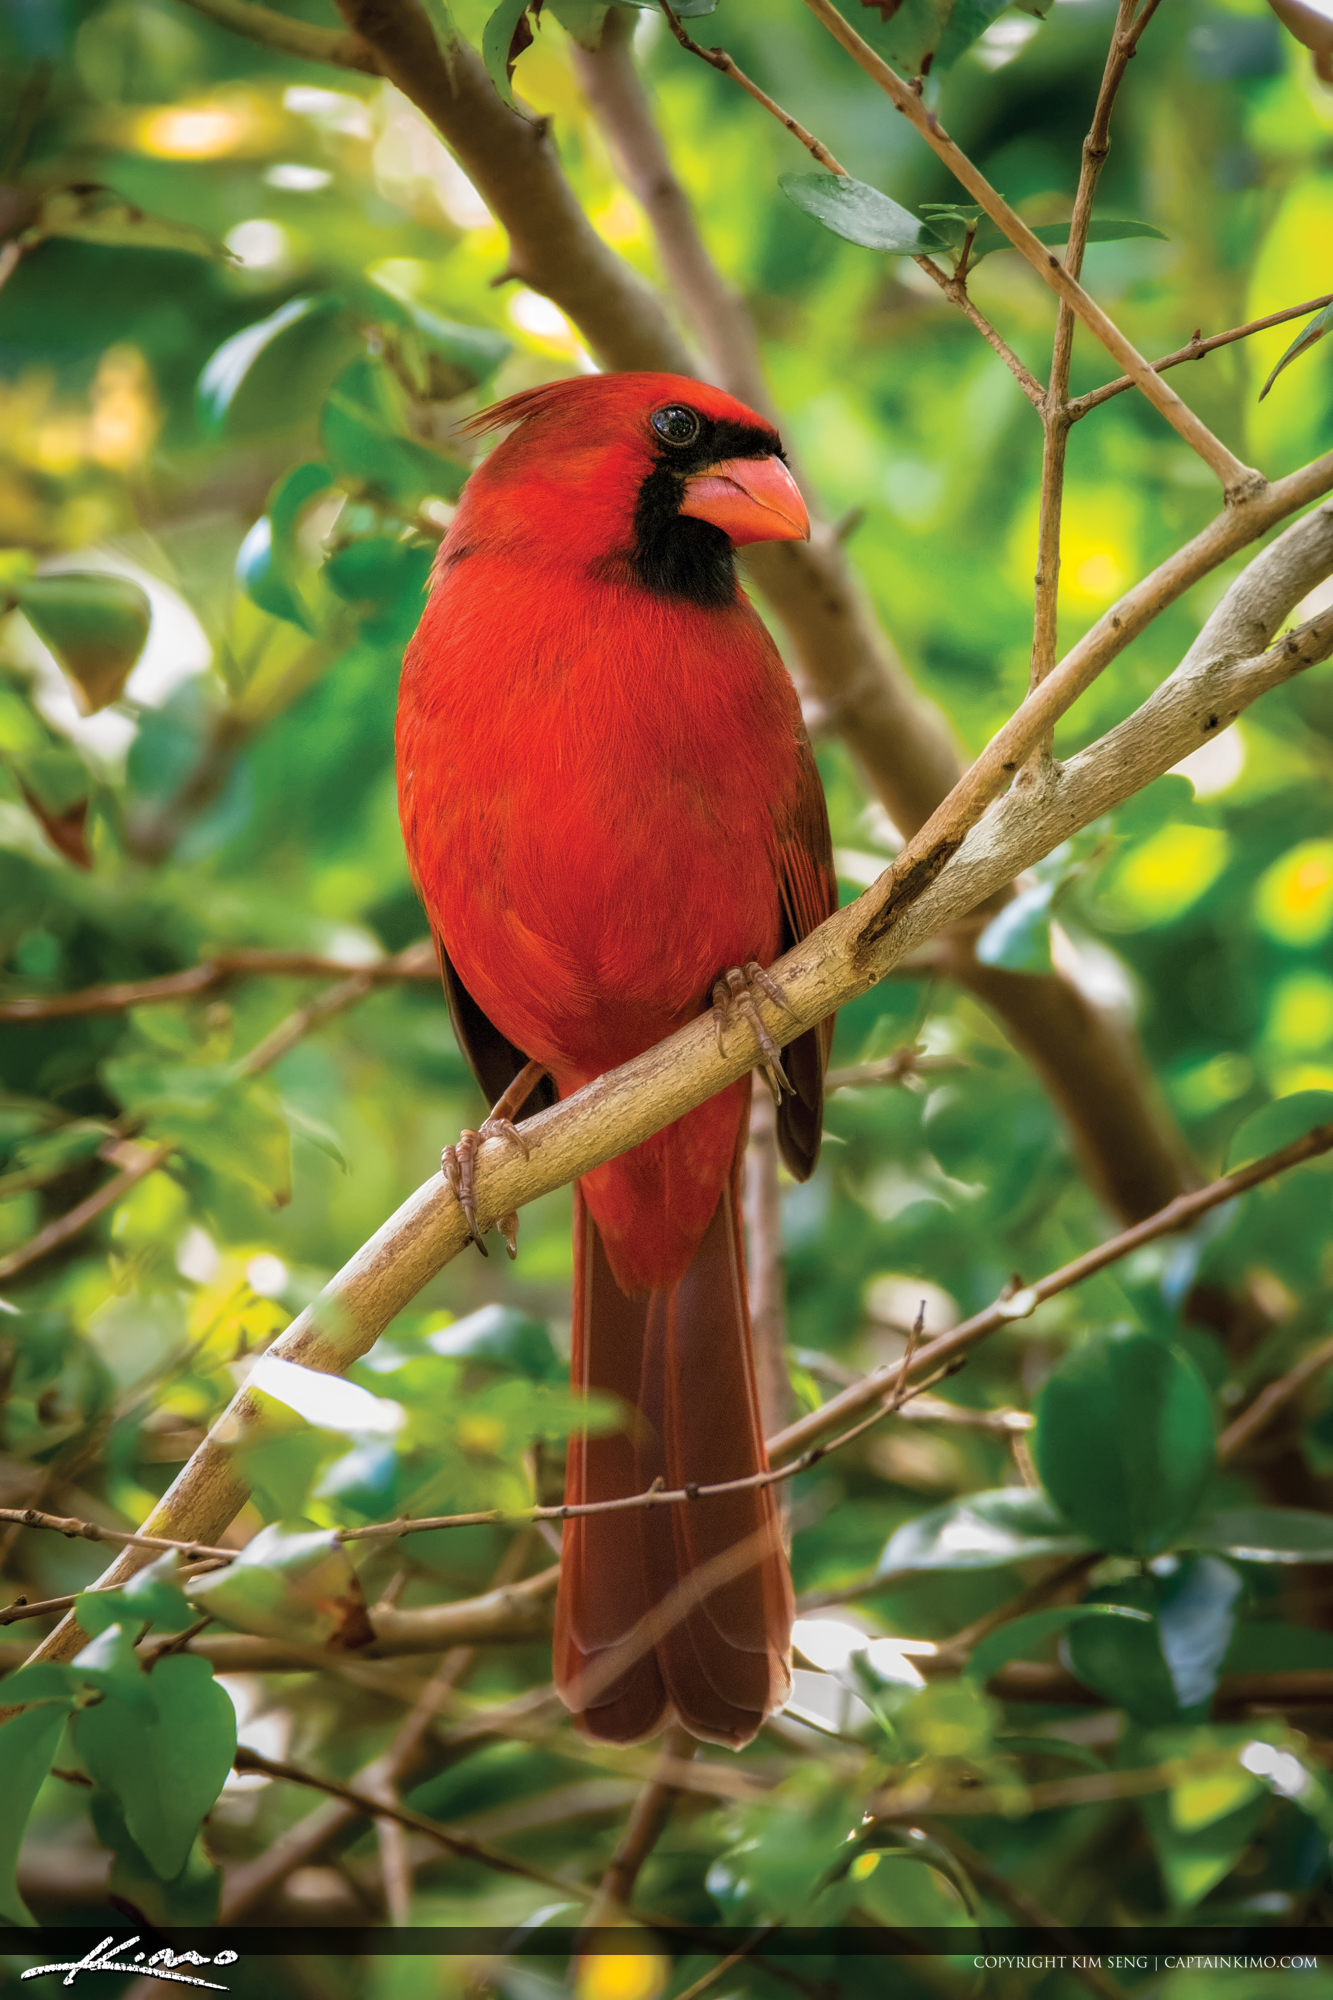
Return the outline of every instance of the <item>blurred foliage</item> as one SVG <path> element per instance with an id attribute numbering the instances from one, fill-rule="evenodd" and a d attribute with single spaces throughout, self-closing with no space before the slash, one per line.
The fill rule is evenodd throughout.
<path id="1" fill-rule="evenodd" d="M 0 298 L 0 999 L 152 978 L 241 946 L 364 962 L 423 934 L 397 831 L 390 751 L 397 665 L 473 450 L 461 426 L 486 401 L 590 362 L 559 310 L 502 274 L 504 238 L 428 126 L 389 86 L 251 46 L 172 0 L 20 0 L 0 16 L 4 285 Z M 994 1875 L 1073 1922 L 1329 1922 L 1333 1810 L 1318 1719 L 1209 1720 L 1219 1673 L 1331 1666 L 1333 1391 L 1316 1379 L 1252 1473 L 1218 1468 L 1215 1429 L 1330 1330 L 1329 1175 L 1317 1164 L 1264 1187 L 1004 1327 L 946 1388 L 964 1414 L 1036 1410 L 1038 1425 L 898 1422 L 793 1485 L 795 1581 L 812 1604 L 791 1716 L 732 1765 L 775 1786 L 758 1802 L 681 1805 L 639 1883 L 641 1907 L 685 1922 L 862 1921 L 901 1929 L 1012 1919 Z M 401 1697 L 338 1666 L 385 1594 L 407 1609 L 486 1589 L 511 1539 L 492 1526 L 340 1547 L 335 1526 L 553 1498 L 577 1406 L 561 1384 L 568 1325 L 568 1196 L 526 1211 L 517 1265 L 457 1260 L 339 1387 L 264 1364 L 265 1436 L 247 1449 L 246 1559 L 191 1586 L 168 1557 L 111 1599 L 84 1598 L 85 1652 L 6 1688 L 29 1705 L 1 1731 L 0 1914 L 13 1921 L 211 1920 L 221 1882 L 311 1810 L 294 1786 L 227 1772 L 234 1738 L 351 1779 L 401 1725 Z M 168 1150 L 108 1214 L 13 1283 L 0 1329 L 0 1501 L 137 1524 L 270 1338 L 421 1179 L 478 1105 L 431 980 L 381 984 L 255 1075 L 244 1060 L 313 988 L 257 976 L 170 1004 L 6 1025 L 0 1048 L 0 1257 L 101 1186 L 135 1140 Z M 676 160 L 720 265 L 751 301 L 787 433 L 832 518 L 857 510 L 852 551 L 903 656 L 975 751 L 1026 686 L 1041 436 L 1012 378 L 904 255 L 922 227 L 957 251 L 971 224 L 944 172 L 796 4 L 727 0 L 703 28 L 834 147 L 863 187 L 833 196 L 779 126 L 645 17 L 637 41 Z M 1018 971 L 1065 965 L 1129 1017 L 1205 1172 L 1253 1157 L 1327 1117 L 1333 1085 L 1333 686 L 1326 669 L 1279 691 L 1125 809 L 1046 862 L 984 934 L 982 959 Z M 844 1010 L 834 1061 L 854 1065 L 918 1043 L 951 1071 L 834 1095 L 818 1177 L 783 1194 L 789 1333 L 800 1401 L 899 1355 L 922 1298 L 934 1332 L 1108 1233 L 1052 1105 L 985 1013 L 944 983 L 908 971 Z M 1119 106 L 1087 280 L 1150 354 L 1320 294 L 1333 282 L 1333 98 L 1261 0 L 1176 0 L 1153 20 Z M 1044 237 L 1060 242 L 1112 13 L 1103 0 L 1057 0 L 1046 14 L 921 3 L 865 12 L 885 52 L 931 72 L 952 132 Z M 407 1803 L 591 1883 L 609 1860 L 644 1758 L 589 1750 L 542 1711 L 520 1734 L 437 1744 Z M 1066 503 L 1061 636 L 1069 640 L 1215 510 L 1209 476 L 1139 399 L 1120 396 L 1072 432 Z M 568 44 L 601 9 L 553 0 L 530 48 L 514 45 L 520 10 L 459 0 L 452 17 L 541 115 L 595 225 L 639 270 L 658 276 L 650 236 L 578 94 Z M 1245 460 L 1276 474 L 1333 445 L 1327 316 L 1225 348 L 1178 379 Z M 1182 655 L 1235 568 L 1201 583 L 1100 679 L 1060 733 L 1072 748 L 1128 712 Z M 550 1914 L 551 1890 L 430 1849 L 416 1858 L 413 1922 L 511 1924 Z M 222 1626 L 333 1648 L 326 1674 L 213 1676 L 169 1644 L 203 1614 Z M 1049 1561 L 1087 1556 L 1083 1605 L 997 1620 L 967 1674 L 921 1683 L 918 1651 L 1013 1603 Z M 1049 353 L 1051 299 L 1014 255 L 979 241 L 973 296 L 1039 374 Z M 874 879 L 894 841 L 837 740 L 819 747 L 846 895 Z M 104 1566 L 88 1543 L 6 1530 L 6 1599 L 78 1593 Z M 980 1783 L 996 1807 L 963 1823 L 991 1876 L 974 1880 L 948 1843 L 866 1810 Z M 545 1684 L 544 1645 L 484 1648 L 444 1702 L 447 1723 Z M 374 1968 L 321 1961 L 318 1991 L 409 2000 L 462 1989 L 448 1964 L 390 1957 Z M 373 1832 L 270 1911 L 382 1910 Z M 984 1682 L 1009 1660 L 1063 1661 L 1107 1709 L 1000 1703 Z M 1270 1330 L 1236 1351 L 1180 1311 L 1195 1282 L 1255 1293 Z M 703 1965 L 585 1959 L 580 2000 L 647 2000 Z M 971 1971 L 945 1959 L 894 1968 L 902 1990 L 973 1992 Z M 1071 1771 L 1105 1783 L 1094 1803 L 1029 1812 L 1032 1788 Z M 564 1975 L 540 1963 L 490 1975 L 512 2000 L 543 2000 Z M 1189 1994 L 1263 2000 L 1268 1985 L 1198 1975 Z M 837 1990 L 880 1991 L 876 1961 L 847 1959 Z M 1116 1775 L 1162 1768 L 1158 1791 L 1114 1797 Z M 1080 339 L 1074 393 L 1109 372 Z M 30 1802 L 28 1904 L 12 1868 Z M 778 1991 L 756 1964 L 725 1990 Z"/>

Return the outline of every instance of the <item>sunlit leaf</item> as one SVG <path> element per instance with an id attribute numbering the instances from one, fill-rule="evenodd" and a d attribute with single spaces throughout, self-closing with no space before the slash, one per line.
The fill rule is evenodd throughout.
<path id="1" fill-rule="evenodd" d="M 105 185 L 83 182 L 57 187 L 42 195 L 33 218 L 19 239 L 25 246 L 47 238 L 60 237 L 137 249 L 157 249 L 180 252 L 225 263 L 235 261 L 224 245 L 193 224 L 149 213 Z"/>
<path id="2" fill-rule="evenodd" d="M 925 1512 L 895 1530 L 879 1558 L 880 1573 L 940 1569 L 983 1569 L 1042 1556 L 1083 1553 L 1090 1545 L 1058 1517 L 1044 1494 L 1028 1488 L 1016 1487 L 978 1493 Z"/>
<path id="3" fill-rule="evenodd" d="M 224 423 L 244 386 L 263 359 L 290 369 L 300 367 L 302 346 L 315 338 L 342 309 L 341 298 L 325 293 L 294 298 L 261 320 L 239 331 L 219 347 L 206 364 L 199 379 L 198 398 L 203 421 L 215 430 Z"/>
<path id="4" fill-rule="evenodd" d="M 533 32 L 527 16 L 531 0 L 501 0 L 485 22 L 482 38 L 482 53 L 487 71 L 498 93 L 507 104 L 514 105 L 512 81 L 515 64 L 525 49 L 531 45 Z"/>
<path id="5" fill-rule="evenodd" d="M 838 235 L 862 246 L 894 254 L 919 255 L 944 247 L 941 239 L 925 224 L 876 188 L 844 174 L 786 174 L 779 177 L 779 185 L 790 201 Z"/>
<path id="6" fill-rule="evenodd" d="M 1050 1641 L 1086 1618 L 1109 1617 L 1128 1618 L 1151 1624 L 1149 1613 L 1126 1606 L 1090 1603 L 1070 1606 L 1061 1606 L 1025 1614 L 1005 1622 L 973 1648 L 964 1670 L 968 1677 L 983 1685 L 1010 1660 L 1032 1657 Z"/>

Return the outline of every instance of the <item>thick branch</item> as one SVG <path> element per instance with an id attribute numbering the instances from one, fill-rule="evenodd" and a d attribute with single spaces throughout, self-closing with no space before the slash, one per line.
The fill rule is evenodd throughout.
<path id="1" fill-rule="evenodd" d="M 788 1009 L 763 1002 L 774 1035 L 788 1041 L 882 978 L 896 961 L 976 907 L 1064 839 L 1163 773 L 1260 694 L 1333 650 L 1333 612 L 1325 613 L 1265 652 L 1253 655 L 1293 605 L 1333 569 L 1333 502 L 1292 526 L 1234 582 L 1181 666 L 1135 715 L 1062 768 L 1051 768 L 1042 786 L 1021 785 L 984 811 L 1005 773 L 992 745 L 957 788 L 923 841 L 912 842 L 871 891 L 832 917 L 776 965 Z M 477 1206 L 485 1224 L 637 1144 L 745 1073 L 758 1053 L 748 1027 L 719 1049 L 713 1021 L 702 1016 L 665 1041 L 524 1124 L 525 1150 L 492 1140 L 482 1149 Z M 437 1177 L 414 1193 L 275 1343 L 274 1353 L 335 1374 L 368 1350 L 389 1321 L 468 1240 L 470 1231 L 455 1198 Z M 1229 552 L 1245 531 L 1233 510 L 1142 583 L 1027 700 L 1000 736 L 1020 760 L 1093 669 L 1092 662 L 1119 649 L 1126 626 L 1139 630 L 1153 602 L 1167 601 Z M 222 1415 L 145 1524 L 145 1533 L 213 1540 L 238 1511 L 246 1492 L 234 1451 L 260 1421 L 255 1401 L 243 1390 Z M 1273 487 L 1242 515 L 1248 525 L 1285 500 L 1291 507 L 1320 478 L 1333 484 L 1332 456 Z M 69 1618 L 37 1650 L 41 1657 L 68 1657 L 82 1638 Z M 105 1576 L 108 1584 L 142 1567 L 140 1552 L 127 1551 Z"/>
<path id="2" fill-rule="evenodd" d="M 374 53 L 359 36 L 326 29 L 248 0 L 183 0 L 187 4 L 216 23 L 271 49 L 308 61 L 359 70 L 372 75 L 379 73 Z"/>
<path id="3" fill-rule="evenodd" d="M 1240 503 L 1263 491 L 1262 475 L 1242 464 L 1172 390 L 1057 257 L 1043 245 L 949 137 L 921 99 L 865 41 L 828 0 L 805 0 L 805 4 L 883 91 L 1043 280 L 1066 302 L 1169 423 L 1216 474 L 1230 503 Z"/>

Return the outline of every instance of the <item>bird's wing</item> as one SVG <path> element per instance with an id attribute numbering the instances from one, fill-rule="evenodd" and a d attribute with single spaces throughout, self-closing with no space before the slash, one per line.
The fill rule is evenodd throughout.
<path id="1" fill-rule="evenodd" d="M 529 1059 L 500 1033 L 464 985 L 437 931 L 432 932 L 455 1038 L 490 1105 L 496 1104 Z M 548 1108 L 556 1102 L 555 1088 L 549 1077 L 543 1077 L 515 1116 Z"/>
<path id="2" fill-rule="evenodd" d="M 783 918 L 781 950 L 785 952 L 823 922 L 837 908 L 837 886 L 825 799 L 810 743 L 803 738 L 800 753 L 800 775 L 793 808 L 777 828 L 779 879 Z M 784 1053 L 784 1063 L 794 1094 L 784 1097 L 777 1113 L 778 1141 L 784 1161 L 796 1180 L 807 1180 L 817 1162 L 822 1124 L 823 1078 L 833 1034 L 832 1016 L 795 1040 Z"/>

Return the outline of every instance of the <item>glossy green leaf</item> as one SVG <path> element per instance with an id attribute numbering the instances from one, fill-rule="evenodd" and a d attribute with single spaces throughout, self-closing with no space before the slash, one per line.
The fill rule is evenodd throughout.
<path id="1" fill-rule="evenodd" d="M 1127 1606 L 1098 1603 L 1088 1603 L 1036 1611 L 1007 1621 L 985 1637 L 971 1652 L 964 1670 L 968 1677 L 984 1685 L 999 1669 L 1012 1660 L 1032 1657 L 1052 1639 L 1068 1631 L 1082 1620 L 1089 1618 L 1126 1618 L 1150 1625 L 1152 1619 L 1146 1611 Z"/>
<path id="2" fill-rule="evenodd" d="M 19 1894 L 16 1876 L 16 1862 L 27 1822 L 54 1755 L 66 1720 L 67 1707 L 57 1702 L 47 1702 L 42 1705 L 23 1709 L 0 1724 L 0 1793 L 5 1803 L 0 1815 L 0 1921 L 26 1927 L 35 1921 Z"/>
<path id="3" fill-rule="evenodd" d="M 179 252 L 225 263 L 234 261 L 224 244 L 190 223 L 148 213 L 112 189 L 99 184 L 81 183 L 52 188 L 41 197 L 35 216 L 19 240 L 25 247 L 47 238 L 65 238 L 135 249 L 156 249 Z"/>
<path id="4" fill-rule="evenodd" d="M 114 1623 L 151 1626 L 164 1633 L 182 1631 L 196 1618 L 177 1580 L 178 1562 L 175 1552 L 169 1550 L 116 1589 L 84 1591 L 78 1598 L 74 1612 L 84 1630 L 92 1636 Z"/>
<path id="5" fill-rule="evenodd" d="M 269 1637 L 293 1639 L 312 1646 L 369 1637 L 360 1588 L 347 1552 L 331 1531 L 275 1523 L 261 1530 L 228 1568 L 208 1573 L 192 1583 L 191 1594 L 210 1614 L 237 1629 Z"/>
<path id="6" fill-rule="evenodd" d="M 160 1660 L 147 1678 L 153 1707 L 149 1718 L 132 1715 L 112 1696 L 80 1712 L 74 1723 L 76 1745 L 93 1780 L 116 1799 L 128 1830 L 154 1871 L 166 1880 L 181 1873 L 199 1827 L 220 1792 L 236 1750 L 235 1710 L 225 1690 L 215 1682 L 208 1661 L 179 1653 Z"/>
<path id="7" fill-rule="evenodd" d="M 1150 224 L 1130 218 L 1093 217 L 1088 229 L 1087 242 L 1093 244 L 1143 238 L 1166 240 L 1164 233 Z M 997 225 L 987 218 L 977 229 L 969 262 L 974 264 L 984 257 L 1013 247 Z M 1032 234 L 1046 247 L 1061 247 L 1068 241 L 1069 223 L 1030 225 Z"/>
<path id="8" fill-rule="evenodd" d="M 1049 973 L 1051 969 L 1051 903 L 1057 885 L 1053 882 L 1038 882 L 1018 892 L 988 923 L 976 943 L 976 956 L 982 963 L 1009 971 L 1031 973 Z"/>
<path id="9" fill-rule="evenodd" d="M 1059 1519 L 1044 1494 L 1019 1486 L 974 1494 L 923 1513 L 899 1527 L 889 1539 L 879 1559 L 879 1573 L 940 1569 L 982 1569 L 1049 1555 L 1083 1553 L 1090 1545 Z"/>
<path id="10" fill-rule="evenodd" d="M 892 254 L 920 255 L 943 247 L 941 239 L 925 224 L 878 189 L 844 174 L 786 174 L 779 177 L 779 185 L 788 199 L 835 234 L 860 245 Z"/>
<path id="11" fill-rule="evenodd" d="M 1285 1147 L 1317 1127 L 1333 1125 L 1333 1092 L 1319 1089 L 1295 1092 L 1275 1100 L 1246 1117 L 1232 1134 L 1227 1148 L 1226 1167 L 1233 1170 Z"/>
<path id="12" fill-rule="evenodd" d="M 284 577 L 275 555 L 272 521 L 265 514 L 256 521 L 243 540 L 236 559 L 236 576 L 246 593 L 260 609 L 310 631 L 315 630 L 311 616 L 290 581 Z"/>
<path id="13" fill-rule="evenodd" d="M 301 367 L 302 347 L 310 343 L 342 309 L 342 301 L 332 294 L 324 293 L 293 298 L 265 318 L 239 331 L 219 347 L 206 363 L 199 380 L 198 397 L 201 414 L 206 424 L 215 430 L 224 425 L 240 393 L 262 361 L 287 371 Z"/>
<path id="14" fill-rule="evenodd" d="M 1113 1618 L 1081 1621 L 1072 1626 L 1061 1642 L 1061 1656 L 1077 1679 L 1135 1720 L 1148 1726 L 1178 1722 L 1181 1712 L 1176 1690 L 1162 1650 L 1154 1613 L 1158 1596 L 1152 1579 L 1143 1577 L 1101 1591 L 1102 1601 L 1143 1613 L 1139 1619 Z"/>
<path id="15" fill-rule="evenodd" d="M 513 1307 L 491 1303 L 428 1336 L 427 1346 L 441 1357 L 485 1362 L 506 1369 L 512 1369 L 536 1381 L 559 1380 L 564 1370 L 545 1325 Z"/>
<path id="16" fill-rule="evenodd" d="M 300 464 L 278 481 L 270 494 L 266 510 L 247 535 L 237 556 L 236 574 L 244 589 L 260 608 L 312 632 L 316 629 L 314 617 L 301 592 L 300 573 L 305 566 L 297 542 L 297 529 L 306 508 L 334 485 L 330 468 L 316 461 Z"/>
<path id="17" fill-rule="evenodd" d="M 1157 1616 L 1158 1639 L 1181 1711 L 1203 1709 L 1211 1700 L 1234 1633 L 1242 1584 L 1239 1575 L 1228 1564 L 1209 1554 L 1183 1557 L 1172 1573 L 1161 1579 Z"/>
<path id="18" fill-rule="evenodd" d="M 75 686 L 85 713 L 96 712 L 118 698 L 147 640 L 152 612 L 145 592 L 128 578 L 108 573 L 69 571 L 30 578 L 13 589 L 12 597 L 41 639 L 48 645 Z"/>
<path id="19" fill-rule="evenodd" d="M 1267 377 L 1259 395 L 1258 401 L 1264 400 L 1280 374 L 1295 360 L 1318 344 L 1333 326 L 1333 303 L 1326 306 L 1313 317 L 1287 347 Z"/>
<path id="20" fill-rule="evenodd" d="M 366 359 L 350 364 L 335 381 L 320 418 L 321 443 L 329 462 L 341 478 L 372 495 L 382 495 L 404 505 L 415 505 L 427 497 L 456 498 L 467 471 L 405 435 L 406 401 L 388 369 L 380 362 Z"/>
<path id="21" fill-rule="evenodd" d="M 859 32 L 898 70 L 910 78 L 947 69 L 1005 10 L 1010 0 L 887 0 L 874 0 L 851 11 Z M 1041 0 L 1023 11 L 1045 13 L 1050 0 Z"/>
<path id="22" fill-rule="evenodd" d="M 1043 1484 L 1068 1524 L 1101 1548 L 1142 1557 L 1166 1548 L 1189 1526 L 1211 1472 L 1215 1456 L 1212 1404 L 1203 1376 L 1184 1350 L 1154 1335 L 1121 1328 L 1086 1340 L 1067 1354 L 1047 1382 L 1038 1406 L 1034 1456 Z"/>
<path id="23" fill-rule="evenodd" d="M 1280 1564 L 1333 1561 L 1333 1516 L 1309 1511 L 1255 1505 L 1211 1511 L 1193 1522 L 1185 1539 L 1190 1547 L 1214 1552 L 1245 1561 Z"/>

